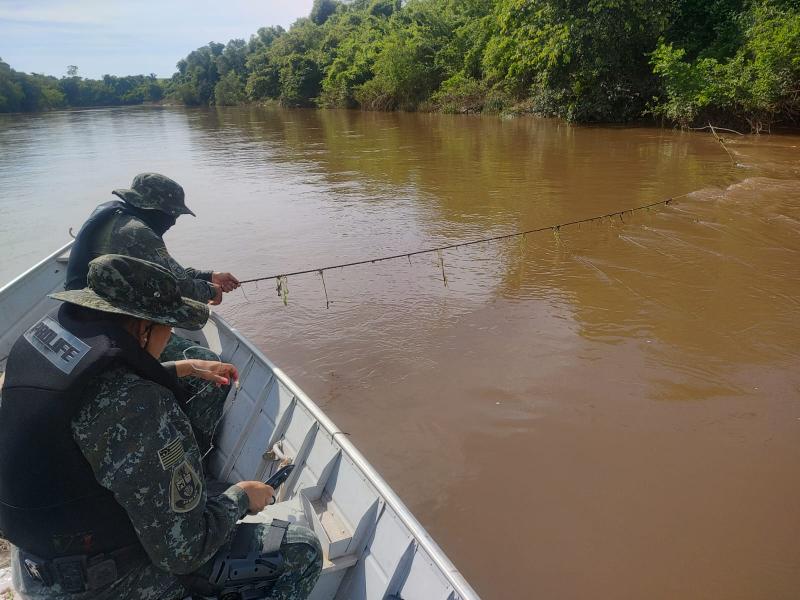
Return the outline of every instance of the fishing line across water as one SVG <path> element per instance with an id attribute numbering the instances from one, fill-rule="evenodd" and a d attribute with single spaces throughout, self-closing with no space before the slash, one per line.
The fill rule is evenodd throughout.
<path id="1" fill-rule="evenodd" d="M 625 223 L 624 217 L 662 206 L 668 206 L 676 200 L 689 196 L 691 192 L 635 207 L 551 225 L 520 231 L 434 247 L 321 267 L 307 269 L 281 274 L 276 274 L 240 280 L 240 285 L 275 280 L 277 295 L 282 298 L 284 304 L 288 304 L 288 277 L 317 273 L 320 276 L 326 301 L 326 308 L 331 308 L 324 273 L 328 271 L 401 259 L 406 259 L 410 262 L 413 256 L 437 253 L 437 265 L 441 268 L 443 282 L 446 288 L 448 282 L 444 262 L 443 251 L 467 247 L 475 245 L 502 241 L 548 231 L 552 231 L 556 241 L 560 243 L 560 231 L 567 227 L 619 218 L 621 222 Z M 244 287 L 240 287 L 244 296 L 248 300 Z"/>

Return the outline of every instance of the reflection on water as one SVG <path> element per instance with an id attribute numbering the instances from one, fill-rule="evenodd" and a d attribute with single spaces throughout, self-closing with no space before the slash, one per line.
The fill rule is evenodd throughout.
<path id="1" fill-rule="evenodd" d="M 166 239 L 184 264 L 230 270 L 245 278 L 378 256 L 563 222 L 690 193 L 670 206 L 620 220 L 563 229 L 558 241 L 550 233 L 445 252 L 446 288 L 436 255 L 325 273 L 331 308 L 327 310 L 319 275 L 289 278 L 289 307 L 282 306 L 271 281 L 228 296 L 220 311 L 289 373 L 332 416 L 393 486 L 485 598 L 795 598 L 800 590 L 800 515 L 796 508 L 800 451 L 799 350 L 800 163 L 796 136 L 731 139 L 737 168 L 712 136 L 642 128 L 578 128 L 548 120 L 247 109 L 211 111 L 137 108 L 71 112 L 0 118 L 0 236 L 4 251 L 0 279 L 6 280 L 60 244 L 94 206 L 142 170 L 161 170 L 184 184 L 196 221 L 184 217 Z"/>

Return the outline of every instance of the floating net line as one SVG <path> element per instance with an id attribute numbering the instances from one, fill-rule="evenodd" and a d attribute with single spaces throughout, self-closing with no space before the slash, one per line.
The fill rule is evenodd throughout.
<path id="1" fill-rule="evenodd" d="M 688 193 L 655 202 L 631 208 L 571 221 L 532 229 L 429 248 L 385 256 L 355 261 L 322 267 L 301 270 L 292 272 L 240 280 L 240 284 L 246 284 L 274 280 L 278 283 L 276 287 L 279 296 L 283 299 L 285 305 L 288 301 L 288 277 L 315 273 L 321 276 L 325 288 L 324 273 L 326 271 L 401 259 L 410 259 L 414 256 L 436 253 L 444 274 L 443 251 L 510 239 L 548 231 L 552 231 L 558 241 L 560 230 L 567 227 L 610 219 L 619 218 L 621 222 L 625 223 L 624 216 L 662 206 L 667 206 L 676 200 L 686 197 Z M 447 278 L 443 273 L 443 279 L 446 286 Z M 326 305 L 330 304 L 327 299 L 327 289 L 325 289 L 326 295 Z"/>

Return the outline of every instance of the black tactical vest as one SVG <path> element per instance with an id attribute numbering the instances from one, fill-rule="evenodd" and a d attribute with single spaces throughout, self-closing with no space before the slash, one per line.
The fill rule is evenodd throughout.
<path id="1" fill-rule="evenodd" d="M 71 250 L 66 275 L 65 290 L 73 290 L 85 288 L 87 284 L 87 278 L 90 261 L 97 257 L 91 252 L 98 233 L 116 215 L 128 215 L 137 218 L 150 228 L 154 233 L 160 237 L 176 222 L 176 218 L 158 210 L 150 210 L 138 208 L 118 200 L 112 200 L 98 206 L 79 230 Z"/>
<path id="2" fill-rule="evenodd" d="M 141 348 L 133 337 L 116 324 L 97 320 L 98 313 L 64 303 L 56 312 L 38 322 L 17 340 L 9 356 L 0 405 L 0 535 L 18 547 L 43 559 L 85 554 L 91 556 L 139 543 L 126 512 L 114 499 L 113 494 L 98 483 L 89 464 L 72 438 L 71 422 L 85 399 L 83 393 L 89 379 L 111 368 L 125 366 L 144 378 L 154 381 L 170 389 L 180 401 L 184 398 L 177 379 Z"/>
<path id="3" fill-rule="evenodd" d="M 125 204 L 118 200 L 112 200 L 98 206 L 82 226 L 70 251 L 70 258 L 67 269 L 65 285 L 66 290 L 83 289 L 87 284 L 88 264 L 94 257 L 90 251 L 95 235 L 103 225 L 107 223 L 112 216 L 124 212 Z"/>

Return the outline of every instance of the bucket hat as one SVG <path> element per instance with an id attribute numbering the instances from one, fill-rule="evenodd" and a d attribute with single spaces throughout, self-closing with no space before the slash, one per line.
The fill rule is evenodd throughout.
<path id="1" fill-rule="evenodd" d="M 181 296 L 177 279 L 170 271 L 154 263 L 123 255 L 107 254 L 90 261 L 87 279 L 88 287 L 80 290 L 65 291 L 51 294 L 51 298 L 105 312 L 126 315 L 188 330 L 198 330 L 204 326 L 209 316 L 209 309 L 207 305 Z"/>
<path id="2" fill-rule="evenodd" d="M 135 176 L 129 189 L 114 189 L 112 193 L 133 206 L 143 209 L 154 209 L 176 217 L 185 214 L 196 216 L 185 204 L 185 194 L 183 188 L 175 181 L 159 173 L 142 173 Z"/>

